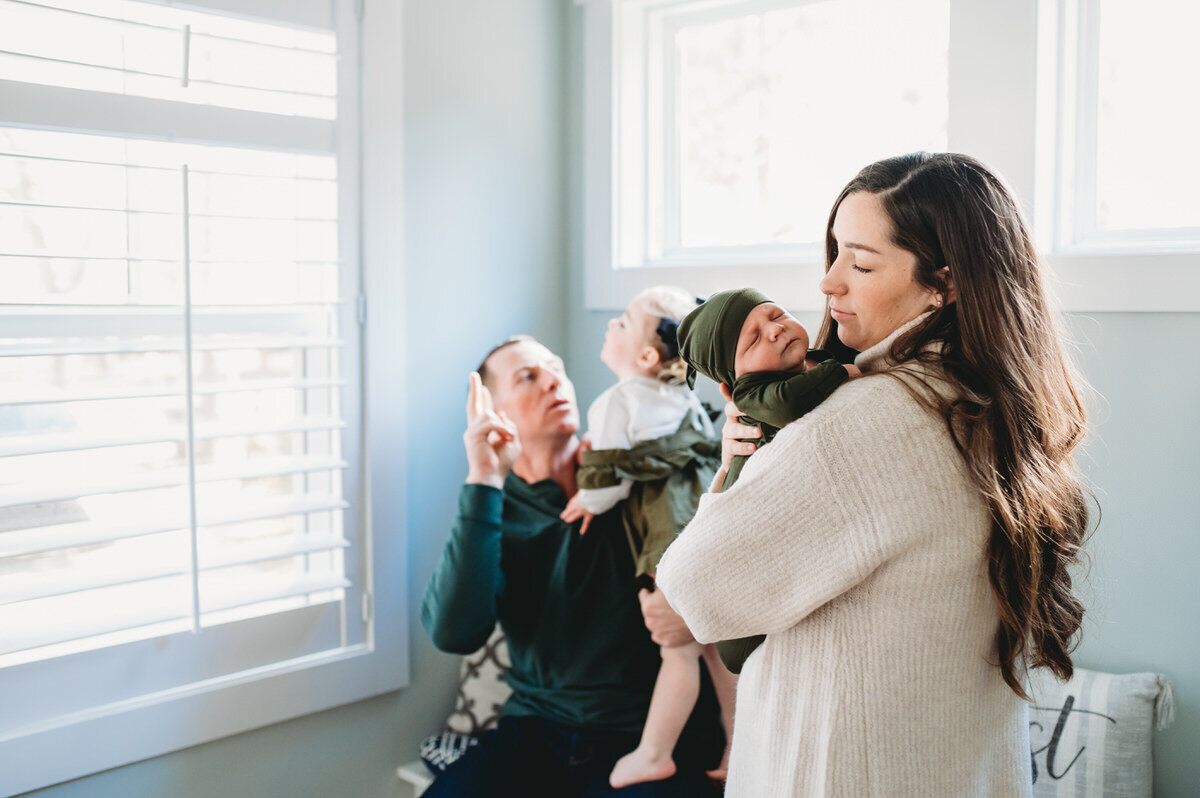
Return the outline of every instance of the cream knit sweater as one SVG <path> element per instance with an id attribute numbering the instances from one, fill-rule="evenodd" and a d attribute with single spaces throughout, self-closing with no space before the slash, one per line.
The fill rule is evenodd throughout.
<path id="1" fill-rule="evenodd" d="M 1026 796 L 1032 794 L 1027 706 L 1003 683 L 993 649 L 998 615 L 987 577 L 985 547 L 990 528 L 985 503 L 970 482 L 943 421 L 924 409 L 895 378 L 874 375 L 846 383 L 818 408 L 787 427 L 750 459 L 738 482 L 728 492 L 703 496 L 696 516 L 660 560 L 656 583 L 701 643 L 765 633 L 767 641 L 749 658 L 740 676 L 726 795 L 736 798 L 803 796 Z M 905 326 L 855 360 L 864 373 L 887 369 L 886 352 Z"/>

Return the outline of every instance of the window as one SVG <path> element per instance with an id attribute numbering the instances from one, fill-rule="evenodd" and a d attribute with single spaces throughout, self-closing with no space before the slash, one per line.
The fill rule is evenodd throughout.
<path id="1" fill-rule="evenodd" d="M 1059 184 L 1058 207 L 1046 223 L 1054 225 L 1054 246 L 1059 250 L 1194 251 L 1200 247 L 1200 201 L 1190 187 L 1200 180 L 1200 170 L 1191 154 L 1200 126 L 1195 104 L 1181 100 L 1178 83 L 1200 75 L 1200 55 L 1190 43 L 1189 32 L 1200 26 L 1200 7 L 1166 1 L 1096 0 L 1056 4 L 1053 9 L 1059 16 L 1047 26 L 1057 35 L 1059 73 L 1051 83 L 1060 112 L 1057 120 L 1058 174 L 1047 179 Z"/>
<path id="2" fill-rule="evenodd" d="M 1196 26 L 1195 11 L 1164 0 L 1046 0 L 1024 5 L 995 0 L 925 0 L 899 4 L 880 0 L 577 0 L 583 7 L 585 60 L 584 195 L 585 304 L 591 309 L 619 309 L 637 290 L 661 282 L 681 283 L 700 293 L 753 284 L 795 310 L 819 310 L 825 303 L 816 288 L 824 264 L 821 240 L 831 201 L 860 167 L 879 158 L 920 149 L 965 152 L 982 159 L 1006 178 L 1028 215 L 1058 286 L 1058 296 L 1067 310 L 1200 310 L 1200 206 L 1190 191 L 1197 170 L 1189 150 L 1199 121 L 1191 104 L 1180 101 L 1177 86 L 1200 69 L 1195 51 L 1181 38 Z M 1178 288 L 1166 293 L 1152 288 L 1165 282 Z"/>
<path id="3" fill-rule="evenodd" d="M 271 7 L 270 16 L 251 19 L 198 8 L 186 10 L 138 0 L 0 0 L 0 351 L 0 706 L 0 788 L 19 792 L 395 688 L 403 668 L 379 669 L 373 632 L 368 529 L 361 511 L 360 276 L 357 257 L 356 24 L 351 8 L 318 1 Z M 120 741 L 110 746 L 79 745 L 99 733 Z"/>
<path id="4" fill-rule="evenodd" d="M 636 265 L 661 259 L 684 260 L 733 248 L 774 247 L 789 254 L 810 254 L 822 239 L 829 201 L 860 164 L 902 149 L 943 149 L 946 137 L 948 3 L 944 0 L 881 5 L 870 0 L 844 0 L 784 6 L 742 2 L 688 13 L 685 5 L 645 27 L 662 27 L 656 41 L 622 41 L 622 47 L 646 44 L 653 54 L 637 65 L 626 59 L 624 85 L 632 88 L 621 97 L 623 175 L 630 175 L 621 197 L 630 234 L 623 241 L 623 262 Z M 858 123 L 852 108 L 845 118 L 828 118 L 821 109 L 866 105 L 890 121 L 887 125 Z M 646 191 L 645 218 L 634 217 L 638 197 L 625 195 Z M 632 89 L 661 82 L 661 100 Z M 855 58 L 843 57 L 849 30 L 856 31 Z M 641 226 L 646 228 L 646 247 L 634 248 Z M 914 52 L 907 42 L 923 37 L 929 44 Z M 662 165 L 637 172 L 645 157 Z M 648 98 L 662 114 L 641 112 Z M 882 76 L 876 72 L 882 62 L 897 65 Z"/>
<path id="5" fill-rule="evenodd" d="M 671 2 L 618 0 L 588 6 L 591 86 L 600 86 L 599 70 L 612 71 L 608 103 L 589 91 L 589 133 L 608 128 L 600 120 L 611 117 L 614 138 L 604 146 L 615 166 L 610 196 L 602 197 L 604 180 L 587 186 L 615 221 L 609 238 L 588 249 L 601 278 L 589 282 L 588 305 L 620 305 L 639 278 L 707 283 L 736 279 L 729 270 L 746 268 L 772 283 L 799 262 L 811 267 L 822 259 L 824 225 L 831 200 L 860 165 L 898 151 L 946 148 L 948 121 L 948 72 L 949 0 L 921 0 L 903 5 L 874 0 Z M 597 160 L 595 173 L 605 172 L 598 149 L 589 149 Z M 601 49 L 612 52 L 606 68 Z"/>
<path id="6" fill-rule="evenodd" d="M 5 335 L 0 351 L 0 516 L 8 529 L 0 538 L 0 667 L 142 637 L 343 598 L 341 470 L 340 355 L 335 158 L 0 127 L 0 241 L 4 241 Z"/>

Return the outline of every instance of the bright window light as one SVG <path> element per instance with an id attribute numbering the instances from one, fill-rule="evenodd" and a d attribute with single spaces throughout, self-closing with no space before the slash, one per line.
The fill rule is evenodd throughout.
<path id="1" fill-rule="evenodd" d="M 1107 232 L 1193 229 L 1200 228 L 1200 164 L 1193 154 L 1200 137 L 1200 109 L 1194 97 L 1196 80 L 1200 73 L 1200 50 L 1195 43 L 1195 32 L 1200 29 L 1200 4 L 1160 0 L 1101 0 L 1099 12 L 1099 36 L 1095 214 L 1097 230 Z"/>
<path id="2" fill-rule="evenodd" d="M 682 27 L 674 37 L 678 70 L 674 126 L 678 151 L 678 183 L 667 188 L 678 193 L 678 245 L 683 248 L 818 242 L 832 198 L 861 165 L 880 158 L 914 150 L 946 149 L 949 0 L 917 0 L 900 4 L 875 0 L 831 0 Z"/>
<path id="3" fill-rule="evenodd" d="M 336 111 L 336 59 L 334 34 L 264 24 L 126 0 L 5 0 L 0 28 L 0 73 L 16 74 L 25 82 L 283 114 L 333 119 Z"/>

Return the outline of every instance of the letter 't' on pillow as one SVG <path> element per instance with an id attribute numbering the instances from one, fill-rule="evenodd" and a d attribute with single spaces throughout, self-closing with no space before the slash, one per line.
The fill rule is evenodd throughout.
<path id="1" fill-rule="evenodd" d="M 505 680 L 505 673 L 511 664 L 504 635 L 498 624 L 483 648 L 463 658 L 455 707 L 446 724 L 450 731 L 475 736 L 497 725 L 501 708 L 511 694 L 511 690 Z"/>
<path id="2" fill-rule="evenodd" d="M 1072 679 L 1067 684 L 1058 680 L 1048 671 L 1039 668 L 1030 675 L 1030 731 L 1035 797 L 1090 796 L 1112 798 L 1149 798 L 1152 794 L 1152 738 L 1154 730 L 1166 728 L 1173 720 L 1173 690 L 1171 681 L 1155 673 L 1113 674 L 1077 668 Z"/>

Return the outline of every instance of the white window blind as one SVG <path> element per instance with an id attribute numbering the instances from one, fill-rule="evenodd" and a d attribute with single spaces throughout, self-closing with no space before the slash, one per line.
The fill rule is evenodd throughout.
<path id="1" fill-rule="evenodd" d="M 349 82 L 332 12 L 325 30 L 132 0 L 0 0 L 0 342 L 0 681 L 4 686 L 0 748 L 104 707 L 245 677 L 256 668 L 344 655 L 369 637 L 363 543 L 354 507 L 359 472 L 357 266 L 353 258 L 354 164 L 339 93 Z M 34 701 L 22 687 L 47 687 L 60 677 L 63 690 Z"/>
<path id="2" fill-rule="evenodd" d="M 333 35 L 190 12 L 131 0 L 5 0 L 5 25 L 0 28 L 0 71 L 27 82 L 285 114 L 334 119 L 336 106 L 335 48 Z M 30 31 L 54 31 L 54 36 L 29 36 Z"/>

